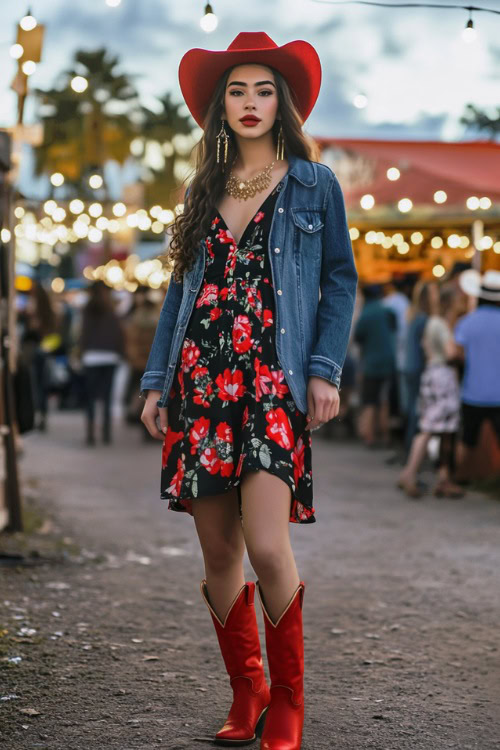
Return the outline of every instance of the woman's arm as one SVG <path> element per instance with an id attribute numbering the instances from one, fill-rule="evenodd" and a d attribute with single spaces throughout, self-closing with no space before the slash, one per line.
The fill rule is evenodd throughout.
<path id="1" fill-rule="evenodd" d="M 334 174 L 326 206 L 320 286 L 321 295 L 317 313 L 317 339 L 310 359 L 308 374 L 326 379 L 338 387 L 348 344 L 353 315 L 358 275 L 355 266 L 342 192 L 337 178 Z"/>
<path id="2" fill-rule="evenodd" d="M 168 361 L 172 340 L 176 325 L 183 292 L 183 283 L 171 279 L 162 307 L 153 342 L 144 373 L 141 379 L 141 396 L 148 390 L 158 390 L 162 392 L 167 372 Z"/>

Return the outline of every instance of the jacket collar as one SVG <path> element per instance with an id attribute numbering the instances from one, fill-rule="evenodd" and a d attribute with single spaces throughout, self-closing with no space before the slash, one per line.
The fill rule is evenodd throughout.
<path id="1" fill-rule="evenodd" d="M 315 165 L 313 162 L 298 157 L 292 154 L 289 158 L 289 175 L 293 177 L 306 187 L 312 187 L 316 185 L 317 181 L 317 175 Z"/>

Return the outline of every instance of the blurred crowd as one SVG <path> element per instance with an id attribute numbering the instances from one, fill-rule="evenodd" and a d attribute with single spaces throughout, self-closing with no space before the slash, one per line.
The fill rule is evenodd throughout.
<path id="1" fill-rule="evenodd" d="M 19 354 L 18 368 L 29 375 L 35 429 L 46 431 L 49 425 L 49 398 L 56 403 L 54 408 L 80 410 L 85 414 L 85 443 L 94 446 L 98 437 L 105 443 L 111 443 L 113 435 L 113 416 L 118 413 L 130 423 L 140 426 L 145 440 L 148 436 L 140 421 L 142 406 L 139 396 L 140 379 L 145 368 L 163 300 L 163 292 L 140 286 L 133 294 L 126 292 L 115 292 L 102 281 L 96 281 L 87 289 L 54 295 L 35 281 L 28 293 L 19 293 L 17 297 Z"/>
<path id="2" fill-rule="evenodd" d="M 434 494 L 447 497 L 462 497 L 467 459 L 485 437 L 484 429 L 500 447 L 500 271 L 489 271 L 482 275 L 475 271 L 458 267 L 442 281 L 424 281 L 409 275 L 380 284 L 367 284 L 359 288 L 351 338 L 341 381 L 341 409 L 338 419 L 321 428 L 325 437 L 360 440 L 368 449 L 385 448 L 391 452 L 386 462 L 401 465 L 397 484 L 408 497 L 421 498 L 429 488 L 420 479 L 421 466 L 431 463 L 435 468 Z M 54 295 L 36 281 L 27 293 L 18 292 L 19 368 L 30 376 L 35 428 L 43 432 L 49 428 L 49 398 L 57 409 L 82 410 L 85 444 L 112 443 L 114 417 L 117 413 L 129 423 L 138 426 L 145 440 L 150 439 L 140 420 L 143 402 L 139 398 L 141 377 L 147 362 L 165 292 L 140 286 L 135 293 L 114 291 L 98 280 L 86 289 Z"/>
<path id="3" fill-rule="evenodd" d="M 423 463 L 431 458 L 437 474 L 432 490 L 436 496 L 458 498 L 464 494 L 463 486 L 475 471 L 470 458 L 482 441 L 495 442 L 497 455 L 500 445 L 500 271 L 489 271 L 484 274 L 458 266 L 444 281 L 424 281 L 406 277 L 383 284 L 366 285 L 360 289 L 349 351 L 341 387 L 345 390 L 343 410 L 347 410 L 348 422 L 367 448 L 394 447 L 395 451 L 389 462 L 402 464 L 397 485 L 412 499 L 422 497 L 428 488 L 418 477 Z"/>

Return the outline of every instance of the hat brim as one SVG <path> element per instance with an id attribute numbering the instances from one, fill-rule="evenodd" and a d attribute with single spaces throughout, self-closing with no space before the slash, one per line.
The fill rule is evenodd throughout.
<path id="1" fill-rule="evenodd" d="M 467 295 L 491 301 L 500 301 L 500 288 L 498 291 L 492 290 L 486 290 L 482 288 L 482 276 L 476 269 L 469 269 L 462 272 L 459 277 L 459 284 L 461 288 Z"/>
<path id="2" fill-rule="evenodd" d="M 302 40 L 297 40 L 272 49 L 262 49 L 213 51 L 194 48 L 185 53 L 179 65 L 179 82 L 185 102 L 197 124 L 203 128 L 205 116 L 218 80 L 225 71 L 236 65 L 248 63 L 255 63 L 269 66 L 279 71 L 290 86 L 298 109 L 303 121 L 307 119 L 313 108 L 319 93 L 321 82 L 321 65 L 318 54 L 312 45 Z"/>

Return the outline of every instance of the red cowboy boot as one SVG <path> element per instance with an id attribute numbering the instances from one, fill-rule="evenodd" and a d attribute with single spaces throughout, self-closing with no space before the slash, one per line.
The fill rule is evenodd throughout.
<path id="1" fill-rule="evenodd" d="M 225 724 L 215 737 L 215 743 L 221 745 L 243 745 L 252 743 L 261 732 L 270 698 L 269 687 L 265 679 L 254 604 L 255 584 L 249 581 L 241 588 L 230 607 L 223 624 L 209 603 L 206 580 L 201 581 L 201 592 L 213 620 L 225 665 L 228 673 L 233 691 L 233 702 Z"/>
<path id="2" fill-rule="evenodd" d="M 304 667 L 304 651 L 302 617 L 302 607 L 305 584 L 301 581 L 288 605 L 275 624 L 270 617 L 263 601 L 263 595 L 258 581 L 257 586 L 264 615 L 267 653 L 271 682 L 271 699 L 261 740 L 260 750 L 300 750 L 304 717 L 303 675 Z"/>

